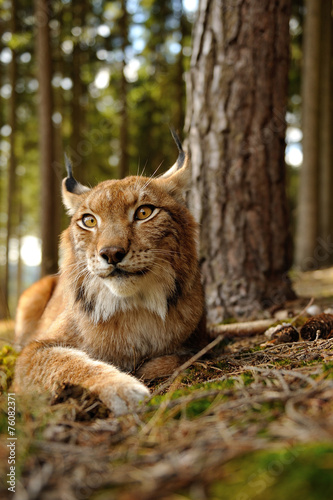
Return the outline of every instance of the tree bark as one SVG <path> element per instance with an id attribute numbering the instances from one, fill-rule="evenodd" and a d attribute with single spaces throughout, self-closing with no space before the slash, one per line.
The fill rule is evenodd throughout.
<path id="1" fill-rule="evenodd" d="M 333 55 L 332 44 L 333 40 L 332 33 L 332 0 L 322 0 L 321 5 L 322 9 L 321 16 L 320 43 L 321 43 L 320 54 L 320 127 L 320 144 L 319 148 L 320 152 L 320 180 L 319 233 L 322 239 L 326 240 L 332 237 L 333 231 L 333 223 L 332 219 L 333 209 L 333 199 L 332 195 L 333 183 L 333 109 L 332 105 L 333 87 Z M 323 260 L 322 265 L 328 265 L 333 263 L 333 252 L 322 255 Z"/>
<path id="2" fill-rule="evenodd" d="M 318 234 L 318 199 L 319 145 L 320 117 L 320 49 L 321 3 L 316 0 L 306 0 L 306 14 L 305 18 L 303 50 L 302 101 L 303 154 L 303 164 L 301 169 L 298 208 L 298 218 L 296 240 L 296 249 L 295 262 L 297 266 L 304 270 L 312 268 Z"/>
<path id="3" fill-rule="evenodd" d="M 184 40 L 186 36 L 186 23 L 184 11 L 182 1 L 180 0 L 177 10 L 178 10 L 180 19 L 180 26 L 179 26 L 181 37 L 181 45 L 182 49 L 179 53 L 175 65 L 175 101 L 174 105 L 175 109 L 174 114 L 174 126 L 178 132 L 184 127 L 185 114 L 184 110 L 185 98 L 184 73 L 184 56 L 183 54 Z"/>
<path id="4" fill-rule="evenodd" d="M 10 314 L 9 313 L 7 302 L 5 299 L 5 294 L 3 288 L 0 283 L 0 320 L 6 319 L 9 318 Z"/>
<path id="5" fill-rule="evenodd" d="M 291 245 L 285 185 L 285 167 L 284 160 L 289 50 L 289 32 L 290 0 L 275 2 L 267 0 L 237 0 L 233 2 L 225 0 L 201 0 L 194 33 L 191 66 L 187 83 L 188 103 L 186 124 L 192 161 L 192 187 L 189 204 L 201 226 L 200 251 L 204 284 L 206 292 L 209 321 L 216 322 L 225 317 L 252 317 L 264 308 L 279 304 L 293 295 L 287 273 L 291 263 Z"/>
<path id="6" fill-rule="evenodd" d="M 17 209 L 18 213 L 17 233 L 18 245 L 18 250 L 17 273 L 17 277 L 16 284 L 17 282 L 16 297 L 16 303 L 18 303 L 19 298 L 23 290 L 22 288 L 23 280 L 23 265 L 21 256 L 22 242 L 22 234 L 23 214 L 22 191 L 22 184 L 21 177 L 18 181 L 17 185 L 18 205 Z"/>
<path id="7" fill-rule="evenodd" d="M 8 309 L 9 303 L 10 275 L 10 267 L 9 258 L 10 242 L 13 235 L 14 204 L 14 200 L 16 188 L 16 126 L 17 122 L 16 117 L 16 108 L 17 96 L 15 88 L 17 77 L 17 68 L 16 51 L 12 49 L 12 60 L 10 64 L 10 82 L 12 89 L 9 110 L 9 123 L 11 128 L 10 141 L 10 155 L 8 177 L 7 204 L 7 216 L 6 239 L 6 253 L 4 297 L 3 299 L 6 305 L 5 308 Z M 11 31 L 14 35 L 16 31 L 16 25 L 17 7 L 16 0 L 12 0 L 11 15 Z"/>
<path id="8" fill-rule="evenodd" d="M 58 195 L 59 189 L 59 183 L 57 178 L 56 169 L 54 138 L 54 133 L 52 121 L 53 105 L 53 98 L 51 82 L 52 76 L 52 58 L 50 46 L 49 23 L 51 3 L 46 0 L 35 0 L 35 10 L 37 29 L 37 54 L 39 89 L 39 116 L 40 138 L 40 158 L 41 180 L 41 226 L 42 248 L 42 261 L 41 274 L 43 275 L 56 273 L 58 269 L 58 237 L 60 230 L 59 203 Z"/>
<path id="9" fill-rule="evenodd" d="M 79 169 L 80 181 L 84 184 L 88 182 L 86 169 L 87 163 L 86 153 L 83 147 L 85 143 L 84 139 L 85 121 L 86 116 L 82 106 L 82 99 L 84 92 L 84 84 L 81 78 L 81 68 L 83 60 L 82 55 L 82 50 L 80 44 L 80 37 L 74 37 L 74 41 L 72 65 L 72 77 L 73 85 L 71 105 L 71 122 L 72 127 L 70 143 L 71 143 L 71 150 L 70 154 L 73 156 L 74 166 L 75 168 L 75 158 L 79 159 L 78 165 Z M 85 18 L 87 7 L 86 2 L 81 0 L 72 0 L 72 21 L 73 27 L 77 27 L 84 28 Z"/>
<path id="10" fill-rule="evenodd" d="M 119 178 L 124 178 L 129 173 L 128 148 L 128 105 L 127 100 L 128 86 L 124 71 L 126 64 L 126 55 L 125 50 L 128 43 L 128 17 L 126 0 L 121 1 L 122 14 L 120 21 L 120 30 L 122 41 L 122 51 L 123 57 L 121 70 L 120 93 L 121 114 L 120 119 L 120 149 L 119 172 Z"/>

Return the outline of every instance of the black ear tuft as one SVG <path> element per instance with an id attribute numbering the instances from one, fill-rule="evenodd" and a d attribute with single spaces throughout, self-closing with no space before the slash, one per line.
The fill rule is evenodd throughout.
<path id="1" fill-rule="evenodd" d="M 74 178 L 75 177 L 67 177 L 65 181 L 65 185 L 68 192 L 74 193 L 75 191 L 75 189 L 78 183 L 77 182 Z"/>
<path id="2" fill-rule="evenodd" d="M 67 177 L 65 181 L 65 185 L 68 192 L 74 193 L 76 188 L 78 184 L 74 177 L 73 176 L 73 171 L 72 164 L 69 158 L 66 153 L 64 154 L 65 160 L 65 164 L 67 172 Z"/>
<path id="3" fill-rule="evenodd" d="M 170 131 L 173 138 L 175 142 L 178 149 L 179 153 L 177 160 L 177 168 L 180 169 L 184 165 L 185 157 L 186 156 L 181 143 L 180 139 L 175 130 L 173 127 L 170 127 Z"/>
<path id="4" fill-rule="evenodd" d="M 67 176 L 71 178 L 73 177 L 73 170 L 71 161 L 65 152 L 64 156 L 65 160 L 65 164 L 67 173 Z"/>

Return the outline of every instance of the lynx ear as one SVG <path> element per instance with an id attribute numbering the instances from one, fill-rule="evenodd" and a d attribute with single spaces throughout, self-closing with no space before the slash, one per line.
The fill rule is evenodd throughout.
<path id="1" fill-rule="evenodd" d="M 67 173 L 67 177 L 63 180 L 62 185 L 62 194 L 63 202 L 66 208 L 69 215 L 72 216 L 75 212 L 82 199 L 81 195 L 91 190 L 87 187 L 77 182 L 73 175 L 71 162 L 65 153 L 65 162 Z"/>
<path id="2" fill-rule="evenodd" d="M 156 180 L 157 183 L 165 188 L 171 194 L 181 201 L 184 201 L 184 193 L 189 189 L 191 177 L 190 174 L 190 159 L 188 154 L 184 152 L 182 145 L 178 136 L 174 130 L 170 129 L 173 138 L 177 146 L 179 152 L 177 160 L 173 166 L 169 170 Z"/>

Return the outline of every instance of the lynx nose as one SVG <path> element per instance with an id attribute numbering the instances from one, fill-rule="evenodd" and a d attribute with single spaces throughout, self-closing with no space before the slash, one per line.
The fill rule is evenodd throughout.
<path id="1" fill-rule="evenodd" d="M 110 247 L 106 247 L 101 249 L 99 253 L 102 258 L 109 264 L 111 265 L 111 264 L 115 265 L 123 260 L 127 252 L 124 248 L 116 246 L 112 246 Z"/>

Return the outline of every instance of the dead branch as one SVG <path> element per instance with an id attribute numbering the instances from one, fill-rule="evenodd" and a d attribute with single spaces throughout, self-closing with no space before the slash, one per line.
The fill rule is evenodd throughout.
<path id="1" fill-rule="evenodd" d="M 249 336 L 258 334 L 262 333 L 271 326 L 277 322 L 277 320 L 273 318 L 269 319 L 257 320 L 254 321 L 235 323 L 230 324 L 212 325 L 209 326 L 208 329 L 211 337 L 216 337 L 219 335 L 231 336 L 236 337 Z"/>

